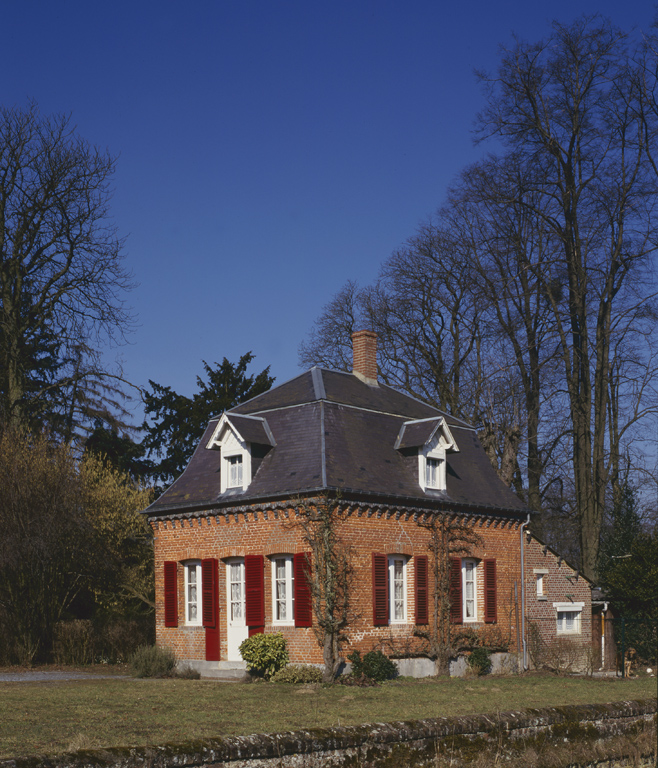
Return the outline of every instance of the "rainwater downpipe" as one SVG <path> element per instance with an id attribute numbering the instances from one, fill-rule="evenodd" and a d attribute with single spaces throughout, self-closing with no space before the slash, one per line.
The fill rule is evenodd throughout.
<path id="1" fill-rule="evenodd" d="M 522 662 L 524 671 L 528 668 L 527 661 L 527 647 L 525 627 L 525 576 L 524 553 L 524 538 L 525 528 L 530 522 L 530 513 L 528 513 L 527 520 L 520 526 L 520 544 L 521 566 L 521 623 L 522 645 Z"/>

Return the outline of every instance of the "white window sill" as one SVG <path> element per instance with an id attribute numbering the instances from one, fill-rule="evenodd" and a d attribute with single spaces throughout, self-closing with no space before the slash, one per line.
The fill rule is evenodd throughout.
<path id="1" fill-rule="evenodd" d="M 537 596 L 537 600 L 542 601 L 547 601 L 547 596 L 539 595 Z"/>
<path id="2" fill-rule="evenodd" d="M 289 620 L 291 621 L 286 620 L 284 621 L 278 620 L 274 620 L 270 623 L 274 626 L 279 626 L 286 627 L 284 626 L 293 627 L 295 626 L 294 620 Z"/>

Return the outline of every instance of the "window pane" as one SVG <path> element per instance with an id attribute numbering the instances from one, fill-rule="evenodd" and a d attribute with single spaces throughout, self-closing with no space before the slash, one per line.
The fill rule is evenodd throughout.
<path id="1" fill-rule="evenodd" d="M 282 621 L 287 620 L 286 585 L 286 563 L 285 559 L 277 559 L 275 562 L 275 583 L 276 605 L 276 619 Z"/>
<path id="2" fill-rule="evenodd" d="M 426 486 L 435 488 L 438 487 L 438 459 L 428 458 L 426 460 Z"/>
<path id="3" fill-rule="evenodd" d="M 197 621 L 198 614 L 197 607 L 197 576 L 198 566 L 194 565 L 191 565 L 186 568 L 187 582 L 187 621 L 191 623 Z"/>
<path id="4" fill-rule="evenodd" d="M 393 579 L 394 583 L 394 618 L 397 620 L 404 620 L 404 569 L 403 561 L 399 560 L 394 560 L 394 567 Z"/>
<path id="5" fill-rule="evenodd" d="M 242 563 L 230 563 L 230 570 L 231 620 L 241 620 L 243 616 L 244 593 L 243 592 L 243 567 Z"/>
<path id="6" fill-rule="evenodd" d="M 476 619 L 475 610 L 475 563 L 467 560 L 464 564 L 464 619 Z"/>
<path id="7" fill-rule="evenodd" d="M 233 456 L 228 458 L 228 465 L 229 469 L 228 478 L 228 487 L 242 487 L 242 456 Z"/>

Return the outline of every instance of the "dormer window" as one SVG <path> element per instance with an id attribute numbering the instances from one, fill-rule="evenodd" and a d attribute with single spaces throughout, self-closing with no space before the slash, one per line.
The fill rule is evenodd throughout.
<path id="1" fill-rule="evenodd" d="M 206 447 L 209 450 L 219 450 L 221 454 L 221 467 L 220 471 L 221 493 L 233 492 L 246 490 L 250 484 L 262 458 L 276 444 L 265 418 L 245 415 L 224 413 L 219 420 Z"/>
<path id="2" fill-rule="evenodd" d="M 418 455 L 418 482 L 423 492 L 440 491 L 445 491 L 447 487 L 446 482 L 446 453 L 457 453 L 459 449 L 443 416 L 404 422 L 396 439 L 395 448 L 407 456 Z"/>
<path id="3" fill-rule="evenodd" d="M 235 455 L 233 456 L 229 456 L 226 460 L 228 467 L 227 487 L 234 488 L 243 488 L 243 459 L 242 455 Z"/>

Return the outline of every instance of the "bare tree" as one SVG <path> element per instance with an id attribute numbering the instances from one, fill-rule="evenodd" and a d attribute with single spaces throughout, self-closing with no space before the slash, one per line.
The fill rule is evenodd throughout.
<path id="1" fill-rule="evenodd" d="M 0 109 L 0 393 L 3 416 L 13 426 L 26 423 L 46 400 L 64 422 L 71 414 L 71 403 L 80 403 L 80 390 L 90 381 L 98 386 L 104 375 L 97 344 L 120 340 L 130 321 L 121 295 L 131 284 L 122 264 L 122 244 L 109 218 L 110 182 L 115 166 L 114 157 L 91 146 L 76 134 L 69 116 L 42 117 L 33 104 L 26 109 Z M 77 387 L 77 395 L 70 394 Z"/>
<path id="2" fill-rule="evenodd" d="M 433 589 L 428 629 L 415 628 L 414 634 L 426 640 L 428 657 L 435 660 L 435 671 L 437 675 L 448 673 L 450 659 L 455 655 L 451 617 L 450 583 L 451 577 L 451 558 L 467 556 L 470 552 L 470 548 L 480 542 L 480 538 L 474 529 L 457 516 L 446 513 L 434 513 L 427 517 L 420 518 L 418 522 L 419 526 L 429 531 L 428 547 L 431 554 L 429 564 Z"/>
<path id="3" fill-rule="evenodd" d="M 624 34 L 603 20 L 582 18 L 569 27 L 554 23 L 550 39 L 535 46 L 520 42 L 504 52 L 497 76 L 482 78 L 488 88 L 488 106 L 478 119 L 482 136 L 497 136 L 521 158 L 542 170 L 541 193 L 544 203 L 531 209 L 541 216 L 545 229 L 559 244 L 548 273 L 542 274 L 559 344 L 570 415 L 574 489 L 578 513 L 583 571 L 590 579 L 595 577 L 600 534 L 609 478 L 608 447 L 609 384 L 612 372 L 611 352 L 616 330 L 628 315 L 638 281 L 646 285 L 648 261 L 653 250 L 654 234 L 652 215 L 656 199 L 655 181 L 647 155 L 647 134 L 629 103 L 633 99 Z"/>
<path id="4" fill-rule="evenodd" d="M 324 669 L 323 682 L 332 682 L 336 677 L 341 661 L 340 654 L 344 631 L 352 619 L 350 601 L 353 572 L 351 555 L 349 547 L 339 534 L 343 516 L 338 499 L 326 494 L 315 499 L 299 500 L 296 506 L 297 517 L 292 525 L 301 527 L 303 540 L 310 548 L 313 562 L 308 564 L 308 582 L 310 587 L 314 619 L 313 625 L 318 642 L 323 651 Z"/>

